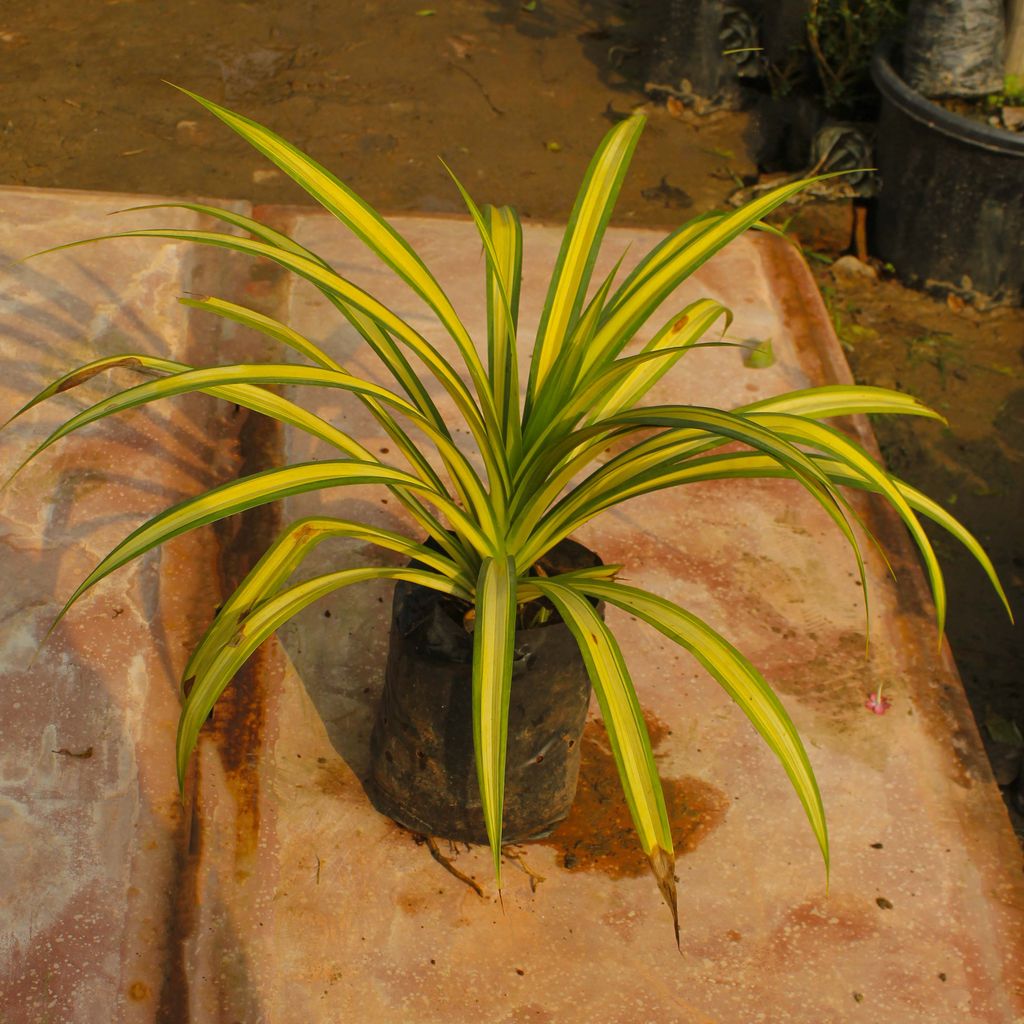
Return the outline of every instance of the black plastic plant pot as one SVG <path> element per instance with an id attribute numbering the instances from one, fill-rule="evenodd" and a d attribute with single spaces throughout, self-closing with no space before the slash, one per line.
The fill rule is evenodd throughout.
<path id="1" fill-rule="evenodd" d="M 371 739 L 370 796 L 378 810 L 414 832 L 473 843 L 487 843 L 476 772 L 472 728 L 472 636 L 463 624 L 466 607 L 434 590 L 399 581 L 394 591 L 390 645 L 383 693 Z M 503 842 L 518 842 L 545 836 L 567 815 L 575 796 L 580 764 L 580 745 L 592 687 L 573 635 L 561 620 L 517 630 L 509 712 L 503 828 Z M 599 557 L 581 545 L 568 539 L 557 546 L 542 562 L 549 574 L 601 564 Z"/>
<path id="2" fill-rule="evenodd" d="M 983 305 L 1024 303 L 1024 136 L 949 111 L 909 88 L 894 68 L 894 51 L 888 46 L 875 53 L 871 73 L 883 99 L 875 152 L 881 183 L 869 236 L 872 253 L 893 264 L 898 275 L 908 284 L 934 292 L 981 293 Z"/>

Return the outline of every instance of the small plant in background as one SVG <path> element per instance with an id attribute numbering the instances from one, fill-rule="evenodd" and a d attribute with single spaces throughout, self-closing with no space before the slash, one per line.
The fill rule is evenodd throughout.
<path id="1" fill-rule="evenodd" d="M 610 130 L 591 161 L 569 220 L 537 330 L 528 379 L 519 378 L 522 232 L 510 207 L 479 209 L 456 180 L 484 247 L 488 334 L 481 355 L 436 279 L 401 235 L 340 180 L 280 137 L 246 117 L 189 94 L 302 186 L 427 303 L 462 357 L 462 373 L 408 322 L 291 238 L 236 213 L 193 203 L 177 203 L 247 233 L 170 229 L 123 231 L 106 237 L 146 237 L 195 242 L 273 261 L 317 287 L 380 360 L 392 387 L 353 375 L 310 339 L 268 316 L 216 297 L 181 299 L 185 304 L 258 330 L 296 352 L 304 362 L 194 367 L 134 352 L 98 359 L 55 380 L 15 415 L 104 371 L 127 367 L 157 378 L 128 388 L 77 413 L 41 443 L 26 462 L 72 432 L 118 412 L 174 395 L 203 391 L 304 431 L 335 449 L 336 458 L 276 468 L 227 483 L 165 510 L 117 545 L 77 588 L 60 614 L 116 569 L 174 536 L 256 506 L 308 491 L 371 483 L 389 488 L 426 544 L 366 523 L 325 516 L 292 523 L 223 605 L 185 667 L 177 747 L 177 775 L 182 782 L 201 728 L 219 697 L 254 650 L 293 615 L 338 588 L 373 579 L 403 580 L 449 595 L 472 624 L 472 717 L 477 781 L 499 887 L 508 710 L 516 621 L 537 621 L 524 607 L 544 602 L 540 618 L 560 617 L 573 633 L 594 687 L 633 823 L 675 921 L 674 853 L 665 802 L 644 719 L 623 653 L 595 607 L 598 601 L 622 609 L 690 652 L 734 700 L 781 762 L 801 802 L 827 865 L 828 839 L 822 800 L 805 749 L 787 713 L 758 670 L 710 625 L 664 597 L 619 582 L 616 565 L 545 574 L 540 562 L 553 547 L 607 509 L 644 494 L 697 481 L 778 477 L 796 482 L 845 535 L 865 575 L 844 486 L 880 494 L 905 523 L 922 554 L 942 631 L 946 603 L 942 574 L 918 515 L 934 520 L 966 545 L 1006 603 L 991 563 L 972 534 L 930 499 L 892 476 L 853 440 L 820 420 L 853 414 L 884 413 L 941 418 L 913 398 L 881 388 L 831 385 L 792 392 L 727 411 L 702 405 L 642 404 L 650 389 L 730 311 L 711 298 L 674 309 L 644 344 L 626 349 L 677 286 L 714 254 L 809 183 L 789 183 L 735 211 L 696 216 L 664 238 L 616 285 L 616 270 L 593 285 L 594 260 L 645 120 L 633 115 Z M 335 389 L 363 403 L 405 461 L 391 466 L 338 427 L 267 388 L 281 385 Z M 356 537 L 415 560 L 415 566 L 345 568 L 294 584 L 289 579 L 315 545 L 333 536 Z M 440 415 L 425 378 L 448 395 L 458 414 L 455 422 Z M 749 354 L 766 366 L 772 351 L 766 340 Z M 466 451 L 453 438 L 464 424 L 474 441 Z"/>
<path id="2" fill-rule="evenodd" d="M 872 118 L 877 104 L 877 93 L 871 82 L 869 69 L 873 51 L 883 39 L 899 35 L 904 24 L 909 0 L 810 0 L 804 23 L 803 38 L 791 42 L 782 56 L 764 60 L 765 75 L 772 96 L 777 99 L 799 94 L 819 96 L 821 105 L 829 118 L 858 121 Z"/>
<path id="3" fill-rule="evenodd" d="M 1024 75 L 1009 73 L 1004 77 L 1003 101 L 1006 103 L 1011 103 L 1015 105 L 1024 105 Z"/>
<path id="4" fill-rule="evenodd" d="M 905 21 L 908 0 L 810 0 L 806 23 L 807 44 L 820 82 L 825 108 L 830 114 L 847 117 L 854 116 L 876 95 L 868 73 L 872 54 L 880 40 L 897 33 Z"/>
<path id="5" fill-rule="evenodd" d="M 960 374 L 969 365 L 965 355 L 966 343 L 947 332 L 937 331 L 915 336 L 907 341 L 907 356 L 911 366 L 923 363 L 934 366 L 940 376 L 942 387 L 946 386 L 948 373 Z"/>
<path id="6" fill-rule="evenodd" d="M 858 342 L 874 339 L 878 336 L 874 329 L 857 323 L 856 316 L 859 310 L 851 300 L 842 303 L 836 288 L 832 285 L 820 284 L 819 289 L 837 337 L 844 350 L 848 352 L 854 351 Z"/>

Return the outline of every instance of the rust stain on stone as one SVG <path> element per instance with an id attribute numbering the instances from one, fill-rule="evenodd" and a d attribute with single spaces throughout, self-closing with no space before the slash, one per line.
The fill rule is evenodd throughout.
<path id="1" fill-rule="evenodd" d="M 560 864 L 571 870 L 599 871 L 613 878 L 640 877 L 649 872 L 649 864 L 637 838 L 610 747 L 602 724 L 592 720 L 587 723 L 581 743 L 581 768 L 577 794 L 569 815 L 550 836 L 537 841 L 556 849 Z M 723 821 L 730 802 L 724 793 L 702 780 L 691 777 L 676 779 L 662 777 L 662 783 L 677 856 L 694 850 L 705 837 Z M 655 753 L 671 731 L 664 723 L 648 714 L 646 722 Z"/>
<path id="2" fill-rule="evenodd" d="M 187 779 L 185 809 L 175 819 L 174 863 L 173 874 L 176 881 L 167 891 L 167 931 L 166 942 L 167 954 L 157 1005 L 155 1020 L 160 1024 L 169 1024 L 190 1019 L 189 994 L 189 972 L 186 947 L 189 938 L 194 932 L 198 895 L 198 867 L 201 849 L 201 832 L 196 817 L 198 779 L 194 770 Z"/>
<path id="3" fill-rule="evenodd" d="M 128 995 L 131 1000 L 137 1002 L 143 1001 L 149 997 L 150 991 L 147 985 L 141 981 L 136 981 L 129 986 Z"/>
<path id="4" fill-rule="evenodd" d="M 235 678 L 216 706 L 213 733 L 229 786 L 236 800 L 236 861 L 245 857 L 255 849 L 260 823 L 258 778 L 254 767 L 255 753 L 261 745 L 265 715 L 262 685 L 258 668 L 254 663 L 262 659 L 258 651 L 252 659 Z"/>
<path id="5" fill-rule="evenodd" d="M 351 777 L 344 763 L 337 761 L 330 763 L 324 758 L 319 758 L 318 763 L 318 771 L 314 777 L 314 783 L 318 790 L 325 795 L 334 797 L 343 796 L 351 790 Z"/>
<path id="6" fill-rule="evenodd" d="M 405 913 L 409 915 L 415 915 L 426 909 L 428 905 L 428 897 L 420 893 L 407 893 L 399 897 L 397 902 L 400 909 Z"/>
<path id="7" fill-rule="evenodd" d="M 176 820 L 174 884 L 169 891 L 167 955 L 156 1008 L 156 1021 L 165 1024 L 192 1019 L 190 993 L 192 981 L 189 964 L 189 940 L 195 935 L 199 897 L 199 876 L 203 862 L 203 837 L 200 816 L 202 778 L 194 763 L 186 779 L 184 811 Z M 260 666 L 264 656 L 259 651 L 218 704 L 212 725 L 217 746 L 237 802 L 236 863 L 246 861 L 255 848 L 259 825 L 259 791 L 254 759 L 263 730 L 263 705 Z M 279 516 L 272 507 L 262 507 L 212 525 L 218 554 L 216 565 L 210 565 L 211 589 L 222 599 L 234 589 L 262 553 L 279 528 Z M 237 434 L 241 459 L 235 475 L 248 476 L 280 462 L 281 433 L 275 421 L 238 410 L 234 414 L 245 417 Z M 220 348 L 225 338 L 215 329 L 189 320 L 190 351 L 206 353 L 214 342 Z M 210 268 L 200 260 L 193 265 L 192 292 L 199 294 L 217 294 L 225 282 L 208 280 Z"/>
<path id="8" fill-rule="evenodd" d="M 799 357 L 799 365 L 809 378 L 809 384 L 817 385 L 827 383 L 853 384 L 852 374 L 841 354 L 842 350 L 822 299 L 811 277 L 802 265 L 802 259 L 786 241 L 766 236 L 750 237 L 761 256 L 772 294 L 775 299 Z M 822 337 L 831 338 L 832 344 L 821 344 Z"/>
<path id="9" fill-rule="evenodd" d="M 236 799 L 236 863 L 243 861 L 255 850 L 260 825 L 258 772 L 255 767 L 257 752 L 262 744 L 265 721 L 264 674 L 261 670 L 269 656 L 265 649 L 258 650 L 235 678 L 216 705 L 213 724 L 216 743 L 229 784 Z M 280 530 L 280 515 L 273 506 L 262 506 L 217 524 L 222 592 L 227 596 L 239 584 Z M 239 435 L 242 460 L 238 475 L 243 477 L 259 472 L 280 461 L 280 432 L 275 423 L 264 417 L 248 415 Z"/>

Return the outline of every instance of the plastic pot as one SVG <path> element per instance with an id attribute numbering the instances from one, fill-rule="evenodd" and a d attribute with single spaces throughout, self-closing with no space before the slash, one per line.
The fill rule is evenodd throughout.
<path id="1" fill-rule="evenodd" d="M 371 739 L 371 768 L 368 789 L 374 806 L 400 824 L 418 833 L 475 843 L 487 843 L 475 765 L 472 723 L 472 636 L 463 625 L 463 608 L 438 591 L 399 581 L 393 596 L 391 633 L 384 689 Z M 565 623 L 555 621 L 516 632 L 508 727 L 503 834 L 505 843 L 546 836 L 568 813 L 575 795 L 580 763 L 580 743 L 590 699 L 590 681 L 575 641 Z M 544 560 L 549 573 L 601 564 L 599 557 L 581 545 L 570 540 L 561 542 Z"/>
<path id="2" fill-rule="evenodd" d="M 935 292 L 982 293 L 993 304 L 1022 304 L 1024 300 L 1024 136 L 950 112 L 909 88 L 894 68 L 892 47 L 882 47 L 874 56 L 871 74 L 883 97 L 876 147 L 876 158 L 881 184 L 869 235 L 872 253 L 893 264 L 898 275 L 909 284 Z"/>

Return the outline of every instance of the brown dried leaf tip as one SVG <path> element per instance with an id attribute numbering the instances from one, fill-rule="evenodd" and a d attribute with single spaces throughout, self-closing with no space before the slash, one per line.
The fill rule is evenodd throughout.
<path id="1" fill-rule="evenodd" d="M 674 873 L 674 855 L 657 846 L 649 855 L 652 869 L 662 896 L 672 915 L 675 937 L 678 949 L 680 947 L 680 935 L 678 911 L 676 881 Z"/>

